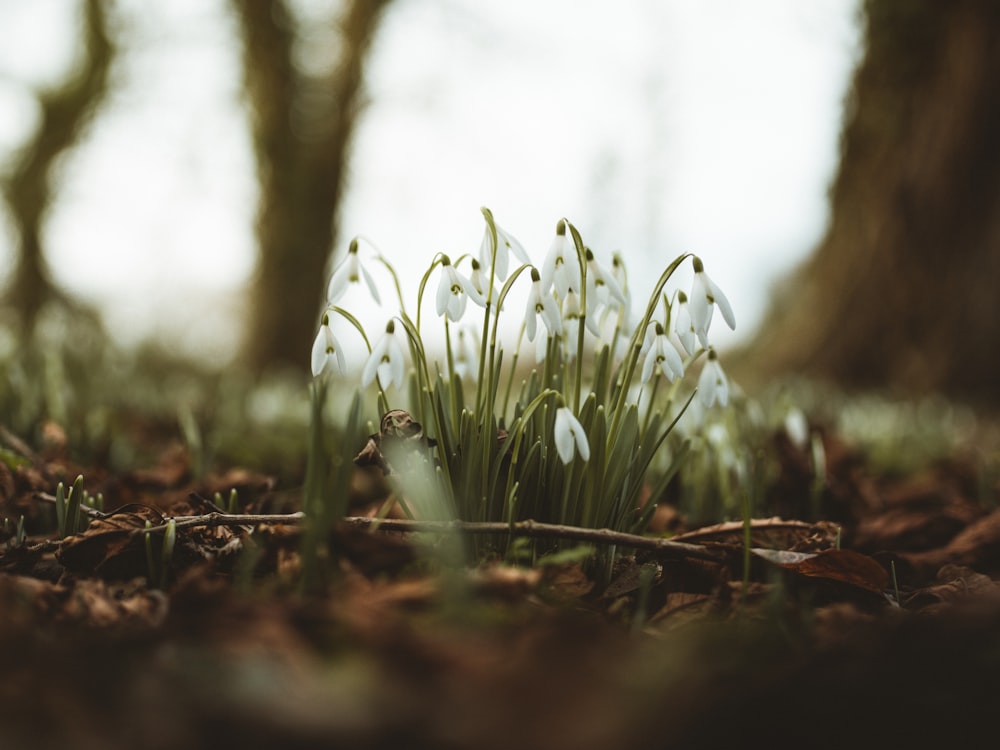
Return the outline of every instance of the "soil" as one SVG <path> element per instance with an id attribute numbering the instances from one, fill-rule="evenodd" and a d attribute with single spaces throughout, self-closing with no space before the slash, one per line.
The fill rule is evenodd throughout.
<path id="1" fill-rule="evenodd" d="M 685 545 L 623 552 L 606 575 L 572 558 L 534 569 L 489 562 L 462 569 L 444 569 L 427 550 L 427 535 L 379 531 L 345 520 L 330 536 L 323 574 L 303 592 L 302 525 L 295 516 L 241 523 L 217 515 L 235 487 L 239 514 L 287 514 L 297 510 L 298 493 L 271 476 L 240 466 L 196 479 L 184 449 L 168 445 L 156 465 L 119 473 L 74 463 L 59 426 L 50 424 L 39 447 L 2 431 L 0 515 L 7 518 L 0 541 L 0 745 L 4 748 L 577 748 L 710 748 L 730 746 L 885 747 L 963 746 L 990 734 L 1000 693 L 1000 521 L 997 492 L 974 462 L 953 455 L 904 476 L 877 470 L 835 435 L 822 435 L 828 463 L 818 522 L 797 516 L 813 489 L 807 455 L 778 433 L 772 446 L 782 468 L 767 495 L 778 516 L 698 528 L 668 504 L 655 515 L 656 530 Z M 103 512 L 83 510 L 78 532 L 57 538 L 54 488 L 82 474 L 89 497 L 103 496 Z M 176 542 L 165 568 L 160 553 L 165 531 L 142 532 L 171 518 L 199 516 L 200 522 L 176 527 Z M 353 515 L 370 514 L 371 476 L 359 470 Z M 24 539 L 17 538 L 16 520 L 24 516 Z"/>

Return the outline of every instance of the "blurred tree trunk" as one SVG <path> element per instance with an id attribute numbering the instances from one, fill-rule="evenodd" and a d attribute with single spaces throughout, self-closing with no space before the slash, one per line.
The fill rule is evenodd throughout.
<path id="1" fill-rule="evenodd" d="M 115 51 L 108 34 L 104 0 L 89 0 L 84 4 L 82 61 L 64 84 L 39 95 L 40 126 L 21 151 L 19 157 L 1 184 L 18 237 L 15 267 L 5 301 L 17 314 L 23 340 L 31 336 L 39 313 L 46 303 L 61 296 L 51 280 L 44 257 L 41 236 L 42 223 L 52 197 L 52 171 L 58 157 L 77 143 L 84 128 L 108 91 L 108 74 Z"/>
<path id="2" fill-rule="evenodd" d="M 245 88 L 251 102 L 260 191 L 257 229 L 260 254 L 253 286 L 244 351 L 246 365 L 258 369 L 289 364 L 305 370 L 326 280 L 323 275 L 336 231 L 337 212 L 345 180 L 348 146 L 359 113 L 363 65 L 386 0 L 346 0 L 337 37 L 341 51 L 336 66 L 327 73 L 311 74 L 295 66 L 293 50 L 297 42 L 296 23 L 284 0 L 233 0 L 244 40 Z"/>
<path id="3" fill-rule="evenodd" d="M 995 0 L 867 0 L 864 4 L 867 50 L 856 73 L 846 109 L 840 169 L 831 190 L 831 222 L 815 255 L 784 284 L 747 355 L 753 357 L 753 368 L 766 373 L 800 372 L 852 388 L 886 388 L 909 396 L 938 390 L 952 396 L 995 404 L 1000 402 L 1000 3 Z"/>

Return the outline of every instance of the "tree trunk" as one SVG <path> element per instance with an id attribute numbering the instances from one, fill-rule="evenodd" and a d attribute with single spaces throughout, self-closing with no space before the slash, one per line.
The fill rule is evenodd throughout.
<path id="1" fill-rule="evenodd" d="M 938 391 L 954 397 L 995 404 L 1000 401 L 1000 4 L 993 0 L 869 0 L 864 4 L 867 48 L 847 102 L 840 169 L 831 190 L 831 222 L 815 255 L 782 286 L 753 345 L 745 352 L 755 370 L 768 374 L 798 372 L 853 388 L 885 389 L 908 396 Z"/>
<path id="2" fill-rule="evenodd" d="M 247 366 L 257 369 L 289 364 L 305 370 L 325 285 L 324 271 L 336 231 L 337 210 L 343 189 L 348 147 L 358 113 L 363 64 L 386 0 L 349 0 L 338 32 L 343 51 L 336 69 L 326 75 L 310 75 L 294 66 L 292 54 L 296 39 L 295 24 L 283 0 L 253 2 L 233 0 L 244 38 L 245 87 L 253 109 L 253 125 L 260 189 L 257 230 L 260 253 L 252 291 L 244 353 Z"/>
<path id="3" fill-rule="evenodd" d="M 31 337 L 40 310 L 48 301 L 59 296 L 47 270 L 41 238 L 42 224 L 52 196 L 52 168 L 59 156 L 75 144 L 96 108 L 105 97 L 108 89 L 108 74 L 115 51 L 108 37 L 104 0 L 87 0 L 84 12 L 84 55 L 79 67 L 61 87 L 42 93 L 39 98 L 41 116 L 39 128 L 23 149 L 19 159 L 3 182 L 3 192 L 7 200 L 18 237 L 15 267 L 7 294 L 7 304 L 17 314 L 23 340 Z"/>

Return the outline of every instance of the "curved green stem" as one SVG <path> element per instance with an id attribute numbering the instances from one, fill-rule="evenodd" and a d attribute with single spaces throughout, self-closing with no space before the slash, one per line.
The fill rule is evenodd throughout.
<path id="1" fill-rule="evenodd" d="M 608 431 L 607 442 L 609 449 L 615 444 L 623 415 L 629 388 L 640 353 L 642 340 L 646 329 L 651 321 L 663 289 L 667 282 L 683 261 L 687 259 L 691 254 L 685 253 L 676 258 L 662 273 L 650 297 L 644 316 L 630 337 L 628 350 L 616 386 L 618 390 L 614 406 L 611 424 Z"/>

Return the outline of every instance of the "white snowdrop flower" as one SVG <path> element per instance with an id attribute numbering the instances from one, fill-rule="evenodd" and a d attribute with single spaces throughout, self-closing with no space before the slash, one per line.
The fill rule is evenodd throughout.
<path id="1" fill-rule="evenodd" d="M 809 437 L 809 426 L 808 421 L 803 412 L 795 406 L 789 408 L 785 415 L 783 422 L 783 428 L 792 443 L 801 450 L 805 449 L 808 443 Z"/>
<path id="2" fill-rule="evenodd" d="M 377 375 L 384 388 L 391 383 L 398 389 L 404 384 L 405 368 L 403 349 L 395 333 L 394 321 L 390 319 L 386 326 L 385 333 L 376 344 L 366 362 L 362 372 L 362 386 L 366 387 L 372 383 Z"/>
<path id="3" fill-rule="evenodd" d="M 562 325 L 559 310 L 553 297 L 542 284 L 538 270 L 532 267 L 531 271 L 532 285 L 527 302 L 525 315 L 526 321 L 526 331 L 529 341 L 534 341 L 537 328 L 537 317 L 540 315 L 550 335 L 558 335 L 562 333 Z"/>
<path id="4" fill-rule="evenodd" d="M 494 222 L 497 235 L 497 243 L 495 269 L 496 278 L 502 281 L 506 279 L 509 262 L 509 253 L 513 253 L 522 263 L 530 263 L 528 255 L 521 243 L 512 235 Z M 480 264 L 487 269 L 491 268 L 492 262 L 493 241 L 489 223 L 487 223 L 480 247 Z"/>
<path id="5" fill-rule="evenodd" d="M 582 309 L 579 296 L 574 289 L 570 288 L 563 299 L 562 311 L 564 334 L 564 341 L 568 358 L 572 360 L 576 358 L 579 340 L 579 329 L 582 313 Z"/>
<path id="6" fill-rule="evenodd" d="M 623 331 L 631 329 L 631 296 L 627 283 L 627 277 L 624 264 L 620 254 L 616 252 L 612 256 L 612 264 L 610 274 L 614 278 L 619 289 L 622 293 L 625 303 L 619 306 L 606 305 L 600 313 L 599 325 L 603 330 L 606 326 L 608 321 L 614 312 L 615 327 Z"/>
<path id="7" fill-rule="evenodd" d="M 478 306 L 485 307 L 485 301 L 475 286 L 454 267 L 447 255 L 443 255 L 441 262 L 442 272 L 436 296 L 436 311 L 439 316 L 447 315 L 448 319 L 454 322 L 459 321 L 464 313 L 468 299 L 472 299 Z"/>
<path id="8" fill-rule="evenodd" d="M 313 376 L 317 377 L 326 369 L 331 369 L 342 375 L 345 371 L 345 362 L 342 350 L 334 336 L 330 327 L 328 315 L 324 314 L 321 325 L 313 343 L 311 354 L 311 367 Z"/>
<path id="9" fill-rule="evenodd" d="M 590 248 L 586 248 L 588 308 L 591 302 L 611 306 L 626 306 L 626 298 L 616 278 L 598 262 Z"/>
<path id="10" fill-rule="evenodd" d="M 580 288 L 580 281 L 582 276 L 575 247 L 571 238 L 567 237 L 565 221 L 560 220 L 557 225 L 556 235 L 544 260 L 541 272 L 542 285 L 546 288 L 554 288 L 557 294 L 561 298 L 565 296 L 571 288 Z"/>
<path id="11" fill-rule="evenodd" d="M 588 461 L 590 457 L 589 445 L 585 431 L 576 417 L 568 407 L 561 407 L 556 411 L 554 430 L 554 438 L 558 455 L 564 464 L 570 464 L 576 451 L 584 461 Z"/>
<path id="12" fill-rule="evenodd" d="M 472 264 L 472 271 L 469 277 L 470 282 L 483 299 L 497 300 L 499 293 L 495 285 L 490 290 L 490 282 L 488 276 L 488 272 L 484 270 L 483 265 L 477 260 L 473 258 L 471 262 Z"/>
<path id="13" fill-rule="evenodd" d="M 693 355 L 698 347 L 696 331 L 691 318 L 687 295 L 682 291 L 678 291 L 676 311 L 673 316 L 673 327 L 687 355 Z"/>
<path id="14" fill-rule="evenodd" d="M 370 293 L 377 304 L 381 304 L 380 297 L 373 280 L 366 268 L 360 262 L 358 256 L 358 243 L 355 238 L 350 244 L 347 258 L 339 265 L 330 278 L 327 291 L 327 303 L 332 306 L 341 299 L 346 292 L 349 284 L 359 282 L 362 277 Z"/>
<path id="15" fill-rule="evenodd" d="M 578 319 L 581 315 L 581 310 L 580 297 L 571 286 L 562 298 L 562 315 L 565 320 L 573 320 Z"/>
<path id="16" fill-rule="evenodd" d="M 695 256 L 693 262 L 694 272 L 694 280 L 690 297 L 690 316 L 697 336 L 703 347 L 709 347 L 707 336 L 712 317 L 714 306 L 718 307 L 730 329 L 735 330 L 735 319 L 730 304 L 722 291 L 706 274 L 701 260 Z"/>
<path id="17" fill-rule="evenodd" d="M 655 372 L 660 372 L 671 382 L 684 376 L 683 364 L 680 357 L 660 323 L 655 322 L 655 333 L 646 352 L 641 377 L 643 383 L 648 382 Z"/>
<path id="18" fill-rule="evenodd" d="M 729 395 L 729 386 L 728 381 L 718 361 L 715 350 L 710 348 L 708 352 L 708 358 L 699 377 L 698 385 L 699 399 L 706 408 L 710 408 L 713 404 L 717 403 L 721 406 L 727 406 Z"/>

